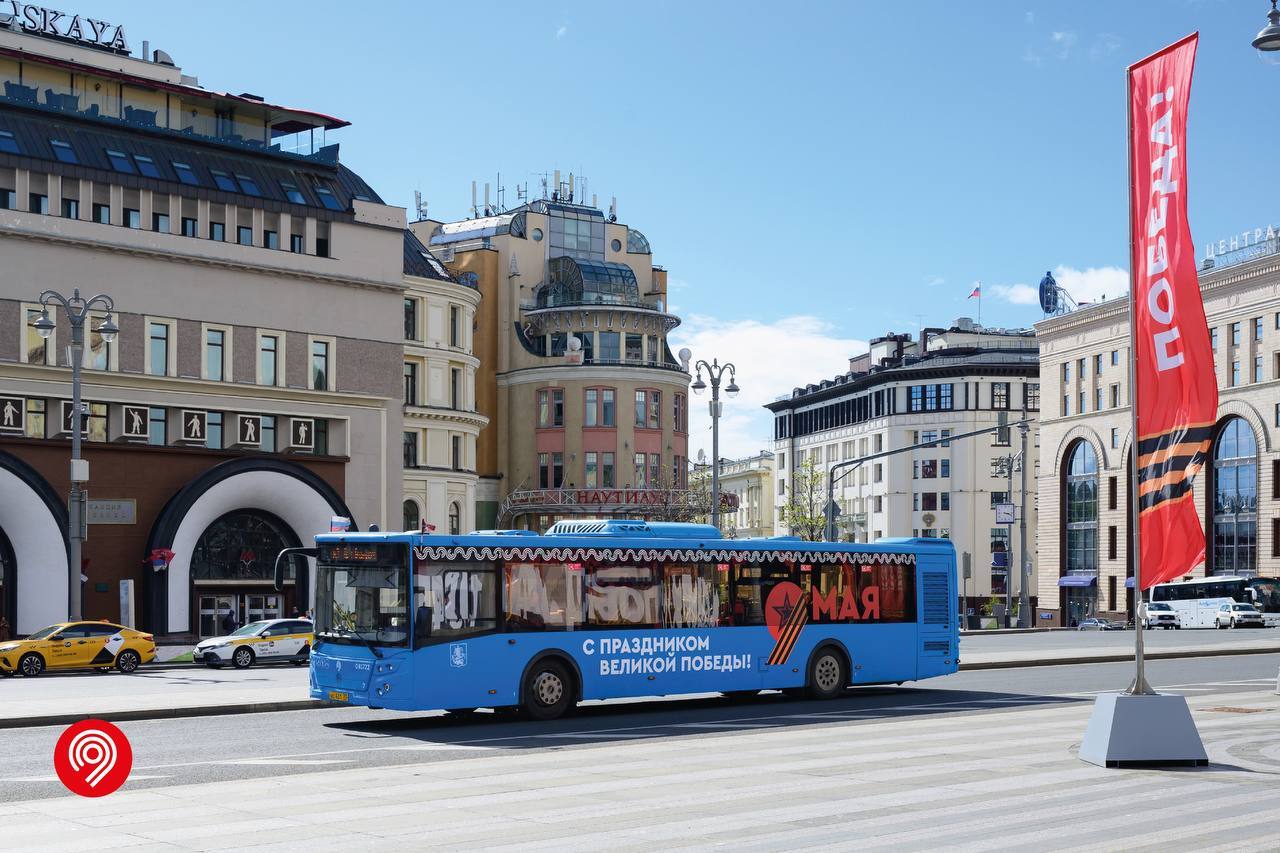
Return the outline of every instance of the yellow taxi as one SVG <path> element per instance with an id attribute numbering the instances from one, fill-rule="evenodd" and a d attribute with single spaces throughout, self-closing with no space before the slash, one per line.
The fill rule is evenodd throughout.
<path id="1" fill-rule="evenodd" d="M 140 665 L 155 660 L 156 648 L 153 635 L 105 621 L 61 622 L 39 630 L 22 640 L 0 642 L 0 675 L 9 676 L 19 673 L 25 676 L 37 676 L 46 671 L 94 668 L 106 672 L 113 667 L 124 673 L 134 672 Z"/>

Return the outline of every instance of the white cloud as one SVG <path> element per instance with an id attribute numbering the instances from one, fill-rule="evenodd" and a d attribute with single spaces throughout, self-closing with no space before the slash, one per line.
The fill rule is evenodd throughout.
<path id="1" fill-rule="evenodd" d="M 1051 34 L 1051 39 L 1058 51 L 1058 58 L 1063 59 L 1068 58 L 1073 48 L 1077 41 L 1077 34 L 1072 31 L 1056 31 Z"/>
<path id="2" fill-rule="evenodd" d="M 1035 20 L 1035 13 L 1032 11 L 1026 11 L 1024 18 L 1026 24 L 1030 25 L 1034 24 Z"/>
<path id="3" fill-rule="evenodd" d="M 1040 54 L 1029 45 L 1025 50 L 1021 60 L 1025 63 L 1040 66 L 1042 63 L 1042 58 Z"/>
<path id="4" fill-rule="evenodd" d="M 556 30 L 555 37 L 558 40 L 562 39 L 567 33 L 567 25 L 562 25 Z"/>
<path id="5" fill-rule="evenodd" d="M 762 406 L 797 387 L 845 372 L 850 357 L 867 352 L 866 341 L 839 337 L 830 322 L 814 316 L 790 316 L 767 322 L 754 320 L 724 321 L 694 314 L 671 334 L 670 347 L 676 354 L 683 346 L 692 349 L 694 362 L 700 359 L 734 363 L 741 392 L 733 401 L 725 399 L 720 424 L 720 456 L 741 458 L 771 447 L 772 415 Z M 707 402 L 709 391 L 702 396 L 691 396 L 689 454 L 695 460 L 701 448 L 711 457 L 711 424 Z"/>
<path id="6" fill-rule="evenodd" d="M 925 283 L 930 287 L 935 287 L 940 286 L 946 283 L 946 279 L 940 276 L 934 276 Z"/>
<path id="7" fill-rule="evenodd" d="M 1098 61 L 1114 54 L 1122 45 L 1122 39 L 1114 33 L 1103 33 L 1096 35 L 1089 49 L 1089 57 L 1091 61 Z"/>
<path id="8" fill-rule="evenodd" d="M 1052 272 L 1058 285 L 1067 291 L 1070 296 L 1079 303 L 1099 302 L 1104 297 L 1115 298 L 1127 293 L 1129 276 L 1126 270 L 1114 266 L 1080 269 L 1060 264 Z M 1020 283 L 1009 285 L 996 284 L 989 287 L 991 295 L 1015 305 L 1037 305 L 1038 301 L 1038 280 L 1035 285 Z"/>

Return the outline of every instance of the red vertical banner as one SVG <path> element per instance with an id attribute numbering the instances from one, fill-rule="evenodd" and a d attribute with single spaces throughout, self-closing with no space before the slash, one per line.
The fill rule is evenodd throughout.
<path id="1" fill-rule="evenodd" d="M 1205 535 L 1192 496 L 1191 481 L 1200 468 L 1213 435 L 1218 399 L 1216 377 L 1187 215 L 1186 133 L 1189 98 L 1198 34 L 1193 34 L 1129 68 L 1131 260 L 1132 277 L 1131 298 L 1133 365 L 1131 396 L 1135 407 L 1141 588 L 1147 588 L 1191 572 L 1205 557 Z"/>

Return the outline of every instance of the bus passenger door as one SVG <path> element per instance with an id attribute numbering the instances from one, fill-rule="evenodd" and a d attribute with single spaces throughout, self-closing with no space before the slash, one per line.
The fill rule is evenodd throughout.
<path id="1" fill-rule="evenodd" d="M 958 623 L 957 596 L 954 589 L 955 569 L 953 560 L 947 566 L 947 561 L 937 558 L 924 558 L 919 563 L 920 594 L 918 678 L 922 678 L 956 671 L 958 667 Z"/>

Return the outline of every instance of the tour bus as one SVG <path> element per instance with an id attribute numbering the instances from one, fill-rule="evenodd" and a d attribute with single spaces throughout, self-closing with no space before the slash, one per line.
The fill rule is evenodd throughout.
<path id="1" fill-rule="evenodd" d="M 1215 628 L 1215 616 L 1221 604 L 1235 602 L 1252 604 L 1262 611 L 1266 627 L 1280 626 L 1280 580 L 1273 578 L 1245 576 L 1218 576 L 1159 584 L 1152 588 L 1150 601 L 1166 602 L 1179 614 L 1182 628 Z"/>
<path id="2" fill-rule="evenodd" d="M 407 711 L 518 707 L 535 719 L 556 719 L 582 700 L 715 692 L 748 694 L 771 688 L 816 698 L 833 698 L 850 685 L 895 684 L 956 672 L 959 662 L 955 551 L 945 539 L 890 539 L 871 544 L 811 543 L 792 537 L 727 540 L 711 525 L 617 520 L 557 522 L 545 535 L 516 529 L 446 536 L 411 533 L 336 533 L 316 536 L 316 549 L 288 549 L 276 563 L 277 584 L 292 552 L 316 557 L 315 644 L 311 653 L 310 694 L 327 702 Z"/>

